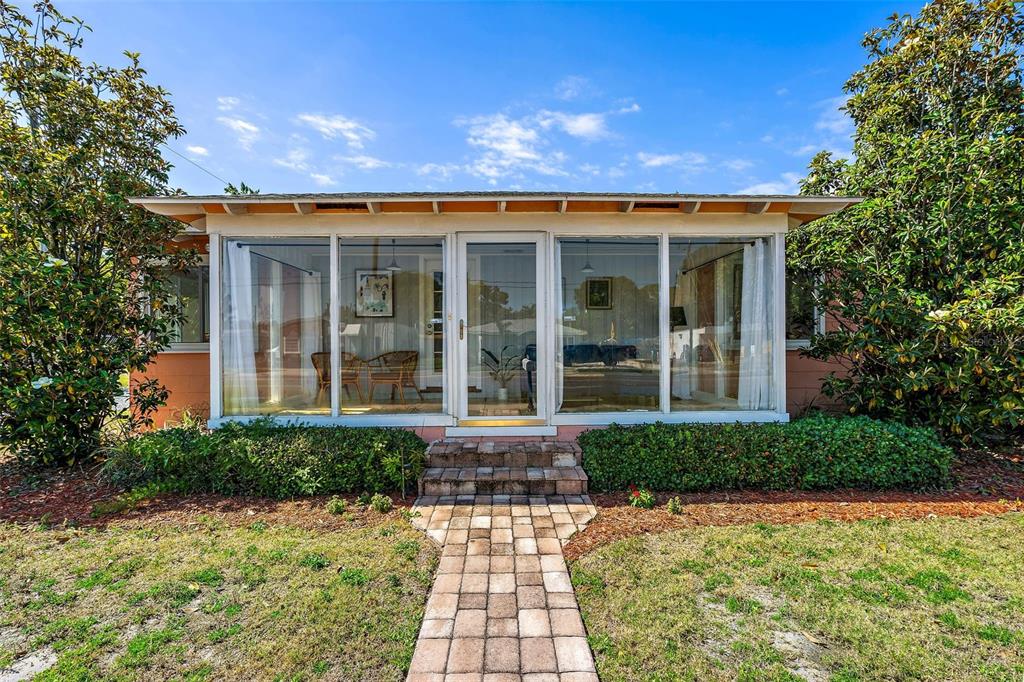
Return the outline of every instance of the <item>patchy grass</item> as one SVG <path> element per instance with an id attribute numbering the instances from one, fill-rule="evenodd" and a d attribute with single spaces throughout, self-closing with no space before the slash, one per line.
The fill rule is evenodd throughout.
<path id="1" fill-rule="evenodd" d="M 1014 513 L 996 517 L 861 521 L 847 524 L 826 521 L 789 526 L 755 525 L 698 528 L 620 540 L 572 562 L 572 575 L 602 680 L 833 680 L 1021 680 L 1024 676 L 1024 541 L 1024 515 Z"/>
<path id="2" fill-rule="evenodd" d="M 392 516 L 368 526 L 317 531 L 259 522 L 240 527 L 201 517 L 200 522 L 183 525 L 158 524 L 89 530 L 57 529 L 0 524 L 0 667 L 9 666 L 30 656 L 56 656 L 56 662 L 36 680 L 242 679 L 255 680 L 345 679 L 402 680 L 409 665 L 438 553 L 422 535 Z"/>

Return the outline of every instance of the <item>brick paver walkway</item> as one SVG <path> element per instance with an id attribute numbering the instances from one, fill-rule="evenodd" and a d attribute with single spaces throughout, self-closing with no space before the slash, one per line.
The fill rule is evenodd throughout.
<path id="1" fill-rule="evenodd" d="M 421 515 L 413 522 L 444 547 L 410 669 L 409 682 L 452 680 L 490 682 L 510 680 L 594 682 L 598 679 L 562 551 L 562 544 L 596 514 L 588 496 L 469 495 L 454 497 L 420 497 L 415 506 Z"/>

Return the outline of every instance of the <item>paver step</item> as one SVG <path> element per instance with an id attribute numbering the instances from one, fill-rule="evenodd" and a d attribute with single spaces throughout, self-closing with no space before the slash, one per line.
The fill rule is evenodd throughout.
<path id="1" fill-rule="evenodd" d="M 483 442 L 455 440 L 435 441 L 428 449 L 428 467 L 576 467 L 582 463 L 581 450 L 576 443 L 568 441 Z"/>
<path id="2" fill-rule="evenodd" d="M 581 466 L 555 466 L 545 467 L 523 466 L 465 466 L 461 467 L 428 467 L 420 479 L 419 494 L 431 496 L 462 495 L 581 495 L 588 494 L 588 477 Z"/>

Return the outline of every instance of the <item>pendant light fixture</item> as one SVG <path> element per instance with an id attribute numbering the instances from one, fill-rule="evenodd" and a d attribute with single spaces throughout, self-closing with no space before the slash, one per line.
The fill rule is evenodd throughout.
<path id="1" fill-rule="evenodd" d="M 586 247 L 586 260 L 585 265 L 581 268 L 581 272 L 588 274 L 593 273 L 595 270 L 589 261 L 589 249 L 590 239 L 585 239 Z"/>
<path id="2" fill-rule="evenodd" d="M 396 259 L 396 241 L 393 237 L 392 242 L 392 261 L 385 267 L 389 271 L 395 272 L 402 270 Z"/>

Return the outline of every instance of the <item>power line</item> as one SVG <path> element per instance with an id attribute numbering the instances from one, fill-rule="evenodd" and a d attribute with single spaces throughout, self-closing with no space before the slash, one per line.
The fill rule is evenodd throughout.
<path id="1" fill-rule="evenodd" d="M 165 142 L 160 143 L 167 149 L 179 157 L 198 168 L 202 171 L 215 178 L 226 186 L 232 183 L 230 183 L 204 167 L 192 159 L 180 153 Z"/>

